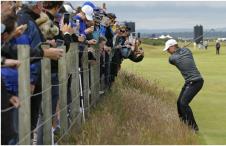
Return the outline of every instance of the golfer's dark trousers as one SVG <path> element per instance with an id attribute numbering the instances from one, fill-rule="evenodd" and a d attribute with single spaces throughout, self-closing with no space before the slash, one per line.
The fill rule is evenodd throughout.
<path id="1" fill-rule="evenodd" d="M 191 107 L 190 108 L 189 104 L 197 93 L 199 92 L 203 85 L 204 81 L 203 79 L 197 79 L 199 80 L 189 82 L 184 85 L 182 89 L 177 102 L 178 112 L 180 118 L 183 122 L 187 124 L 193 129 L 196 131 L 198 131 L 199 130 L 195 120 L 193 114 Z"/>
<path id="2" fill-rule="evenodd" d="M 216 48 L 216 54 L 219 55 L 220 53 L 220 48 Z"/>

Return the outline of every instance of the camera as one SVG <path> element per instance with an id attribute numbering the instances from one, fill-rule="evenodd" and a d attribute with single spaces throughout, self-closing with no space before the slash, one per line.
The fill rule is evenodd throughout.
<path id="1" fill-rule="evenodd" d="M 130 50 L 132 49 L 125 46 L 124 46 L 120 49 L 122 57 L 125 59 L 127 59 L 130 55 L 132 50 Z"/>
<path id="2" fill-rule="evenodd" d="M 57 39 L 56 42 L 57 48 L 63 46 L 64 45 L 64 41 L 59 39 Z"/>

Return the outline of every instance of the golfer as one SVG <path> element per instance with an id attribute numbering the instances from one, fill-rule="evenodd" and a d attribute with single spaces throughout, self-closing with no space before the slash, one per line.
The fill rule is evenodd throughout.
<path id="1" fill-rule="evenodd" d="M 189 49 L 185 48 L 179 48 L 177 43 L 175 39 L 170 39 L 165 43 L 165 47 L 163 51 L 167 51 L 170 55 L 169 60 L 170 64 L 174 65 L 178 68 L 185 80 L 185 83 L 182 89 L 177 102 L 178 113 L 181 120 L 188 125 L 196 132 L 199 130 L 198 126 L 193 115 L 192 109 L 189 105 L 189 104 L 197 93 L 199 92 L 203 85 L 204 81 L 202 77 L 195 64 L 194 59 L 192 53 Z"/>

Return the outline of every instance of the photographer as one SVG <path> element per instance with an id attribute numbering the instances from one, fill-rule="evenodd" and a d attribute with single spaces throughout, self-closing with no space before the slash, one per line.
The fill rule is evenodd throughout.
<path id="1" fill-rule="evenodd" d="M 123 59 L 123 54 L 124 56 L 124 57 L 129 56 L 128 51 L 126 51 L 127 50 L 129 49 L 127 47 L 126 49 L 125 43 L 128 35 L 127 30 L 127 26 L 126 28 L 125 24 L 121 24 L 119 28 L 119 32 L 118 30 L 117 32 L 115 40 L 114 48 L 112 50 L 112 56 L 110 69 L 111 82 L 114 82 L 115 78 L 116 77 L 119 70 L 120 70 L 120 66 L 122 62 Z M 124 52 L 124 47 L 125 49 L 125 51 Z"/>
<path id="2" fill-rule="evenodd" d="M 142 48 L 141 46 L 140 48 L 141 42 L 140 40 L 136 40 L 135 46 L 134 47 L 134 51 L 133 49 L 131 53 L 128 57 L 129 59 L 134 62 L 141 62 L 143 60 L 144 56 L 144 52 Z"/>

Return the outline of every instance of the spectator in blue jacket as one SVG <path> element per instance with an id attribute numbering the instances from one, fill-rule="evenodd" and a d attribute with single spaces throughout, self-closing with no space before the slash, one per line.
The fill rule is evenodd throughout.
<path id="1" fill-rule="evenodd" d="M 40 14 L 42 10 L 42 2 L 38 1 L 25 1 L 23 7 L 22 5 L 22 9 L 18 12 L 18 23 L 19 25 L 23 24 L 27 24 L 27 28 L 24 34 L 24 37 L 27 37 L 30 43 L 31 49 L 31 57 L 43 57 L 47 57 L 54 60 L 58 60 L 61 56 L 62 58 L 63 50 L 61 49 L 55 48 L 51 48 L 43 50 L 40 46 L 42 43 L 46 41 L 43 36 L 40 30 L 35 21 L 36 19 L 40 17 Z M 31 99 L 31 130 L 34 130 L 36 127 L 40 109 L 42 96 L 41 95 L 33 96 Z M 38 61 L 34 64 L 36 70 L 32 73 L 38 78 L 36 78 L 35 85 L 34 94 L 38 93 L 42 91 L 41 86 L 42 88 L 41 78 L 41 74 L 40 59 L 36 60 Z"/>
<path id="2" fill-rule="evenodd" d="M 74 20 L 78 20 L 79 22 L 79 34 L 86 37 L 89 34 L 93 33 L 94 29 L 94 27 L 92 26 L 88 28 L 87 27 L 87 21 L 93 21 L 93 8 L 91 6 L 87 5 L 86 5 L 82 7 L 80 13 L 79 13 L 73 17 Z M 79 46 L 79 51 L 80 51 L 79 55 L 80 61 L 79 66 L 81 66 L 82 51 L 84 50 L 85 45 L 84 43 L 80 43 Z M 85 44 L 94 45 L 98 42 L 96 40 L 92 39 L 91 40 L 87 40 Z"/>

